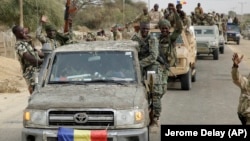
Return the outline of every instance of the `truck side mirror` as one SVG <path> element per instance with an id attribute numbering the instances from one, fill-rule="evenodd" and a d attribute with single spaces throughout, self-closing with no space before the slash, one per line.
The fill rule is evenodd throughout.
<path id="1" fill-rule="evenodd" d="M 46 57 L 53 51 L 50 43 L 44 43 L 41 50 L 43 52 L 45 57 Z"/>

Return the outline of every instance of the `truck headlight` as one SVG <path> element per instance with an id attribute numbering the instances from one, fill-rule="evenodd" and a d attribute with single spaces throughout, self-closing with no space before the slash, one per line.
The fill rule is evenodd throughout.
<path id="1" fill-rule="evenodd" d="M 236 36 L 239 37 L 240 37 L 240 33 L 237 33 Z"/>
<path id="2" fill-rule="evenodd" d="M 27 126 L 31 127 L 35 125 L 39 125 L 43 126 L 46 125 L 47 121 L 46 118 L 47 120 L 46 116 L 47 118 L 47 112 L 43 110 L 25 110 L 24 113 L 23 117 L 24 125 L 26 128 Z"/>
<path id="3" fill-rule="evenodd" d="M 144 114 L 143 110 L 118 110 L 116 113 L 116 125 L 118 126 L 133 125 L 142 123 L 144 120 Z"/>

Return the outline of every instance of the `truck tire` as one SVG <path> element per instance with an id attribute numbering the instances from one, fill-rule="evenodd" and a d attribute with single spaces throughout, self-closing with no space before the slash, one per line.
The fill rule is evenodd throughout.
<path id="1" fill-rule="evenodd" d="M 180 81 L 181 83 L 181 89 L 184 90 L 190 90 L 192 86 L 192 79 L 191 81 L 192 77 L 191 70 L 190 68 L 189 71 L 185 74 L 181 75 Z"/>
<path id="2" fill-rule="evenodd" d="M 240 43 L 240 41 L 238 40 L 236 42 L 238 46 Z"/>
<path id="3" fill-rule="evenodd" d="M 218 48 L 214 50 L 213 53 L 213 60 L 219 60 L 219 49 Z"/>

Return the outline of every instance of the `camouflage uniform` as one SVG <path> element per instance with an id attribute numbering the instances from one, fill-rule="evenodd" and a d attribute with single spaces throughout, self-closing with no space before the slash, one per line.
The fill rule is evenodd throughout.
<path id="1" fill-rule="evenodd" d="M 154 117 L 159 119 L 161 111 L 161 98 L 163 93 L 162 86 L 162 72 L 163 70 L 160 64 L 157 60 L 157 58 L 159 54 L 158 46 L 158 42 L 157 38 L 153 37 L 152 38 L 149 34 L 146 38 L 143 38 L 139 35 L 135 34 L 134 36 L 139 36 L 137 37 L 147 45 L 145 47 L 144 44 L 142 42 L 138 41 L 139 45 L 137 49 L 138 51 L 138 55 L 140 63 L 142 70 L 142 75 L 144 79 L 147 75 L 147 71 L 155 71 L 156 77 L 153 89 L 154 89 L 153 102 Z"/>
<path id="2" fill-rule="evenodd" d="M 95 41 L 96 39 L 96 35 L 94 33 L 90 32 L 87 33 L 86 41 Z"/>
<path id="3" fill-rule="evenodd" d="M 232 67 L 231 76 L 232 74 L 233 83 L 237 85 L 241 90 L 241 93 L 239 98 L 238 113 L 239 118 L 244 126 L 246 124 L 249 125 L 250 125 L 250 78 L 248 77 L 249 78 L 244 77 L 239 73 L 238 68 L 239 67 Z"/>
<path id="4" fill-rule="evenodd" d="M 176 64 L 177 58 L 177 54 L 175 46 L 175 42 L 178 37 L 181 33 L 183 29 L 183 26 L 182 21 L 178 14 L 176 12 L 174 15 L 176 23 L 174 29 L 174 31 L 167 37 L 162 36 L 162 34 L 160 34 L 159 39 L 159 53 L 162 58 L 167 58 L 163 60 L 166 60 L 170 67 L 175 66 Z M 168 69 L 164 69 L 163 74 L 163 94 L 165 94 L 167 90 L 167 84 L 169 71 Z M 160 28 L 163 26 L 167 26 L 170 28 L 171 25 L 169 21 L 164 19 L 159 22 L 159 26 Z"/>
<path id="5" fill-rule="evenodd" d="M 151 18 L 150 25 L 152 25 L 151 28 L 154 28 L 158 26 L 158 22 L 163 18 L 164 18 L 164 16 L 162 12 L 160 11 L 155 11 L 153 10 L 149 12 L 149 16 L 151 17 L 150 20 Z"/>
<path id="6" fill-rule="evenodd" d="M 17 40 L 17 41 L 15 45 L 15 49 L 17 56 L 18 54 L 18 59 L 21 65 L 23 73 L 23 77 L 24 77 L 28 86 L 32 86 L 33 89 L 35 85 L 34 73 L 39 71 L 40 69 L 40 65 L 38 65 L 35 67 L 30 64 L 31 63 L 24 59 L 23 60 L 23 55 L 24 53 L 28 53 L 36 58 L 40 59 L 40 58 L 36 52 L 35 53 L 34 49 L 28 41 L 22 40 Z"/>
<path id="7" fill-rule="evenodd" d="M 41 25 L 37 28 L 36 33 L 36 37 L 42 44 L 46 43 L 50 43 L 51 46 L 53 50 L 58 47 L 62 45 L 61 42 L 57 41 L 59 40 L 53 39 L 52 39 L 48 37 L 43 34 L 42 33 L 42 27 Z M 50 25 L 47 25 L 46 29 L 47 28 L 49 30 L 56 30 L 54 26 Z"/>
<path id="8" fill-rule="evenodd" d="M 50 43 L 50 44 L 52 48 L 53 49 L 54 49 L 63 45 L 68 44 L 75 43 L 75 41 L 73 39 L 73 33 L 71 29 L 68 33 L 65 34 L 61 33 L 60 33 L 56 31 L 56 27 L 53 25 L 45 25 L 45 30 L 54 30 L 56 33 L 55 39 L 54 37 L 53 39 L 46 36 L 42 34 L 42 26 L 40 25 L 37 29 L 36 33 L 36 37 L 42 44 L 46 43 Z"/>
<path id="9" fill-rule="evenodd" d="M 212 15 L 210 14 L 206 14 L 205 19 L 203 21 L 203 25 L 215 25 L 216 24 Z"/>

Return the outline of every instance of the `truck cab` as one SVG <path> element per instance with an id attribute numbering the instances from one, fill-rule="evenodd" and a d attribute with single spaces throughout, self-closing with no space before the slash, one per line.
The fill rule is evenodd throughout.
<path id="1" fill-rule="evenodd" d="M 24 111 L 23 127 L 22 132 L 22 141 L 57 141 L 59 134 L 59 129 L 64 128 L 75 129 L 85 131 L 105 130 L 108 141 L 124 140 L 149 141 L 149 132 L 148 128 L 150 123 L 150 102 L 147 88 L 142 80 L 139 62 L 136 49 L 138 42 L 130 41 L 98 41 L 88 42 L 66 45 L 56 49 L 52 53 L 47 56 L 39 75 L 39 81 L 35 90 L 30 97 L 27 106 Z"/>

